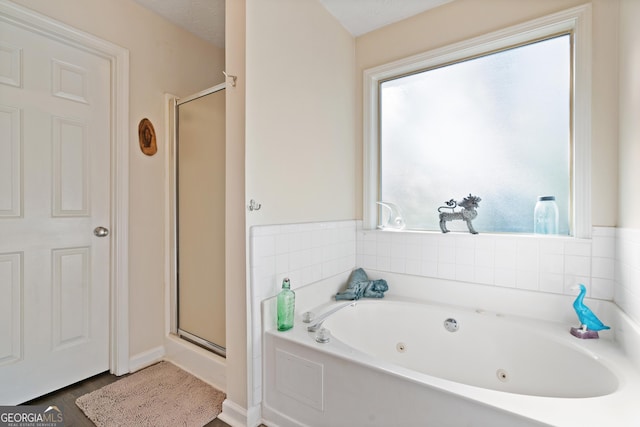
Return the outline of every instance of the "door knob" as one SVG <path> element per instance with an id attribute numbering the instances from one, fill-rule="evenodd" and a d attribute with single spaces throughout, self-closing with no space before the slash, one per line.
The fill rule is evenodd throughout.
<path id="1" fill-rule="evenodd" d="M 93 232 L 95 236 L 100 237 L 104 237 L 108 236 L 109 232 L 109 229 L 106 228 L 101 226 L 99 226 L 95 228 Z"/>

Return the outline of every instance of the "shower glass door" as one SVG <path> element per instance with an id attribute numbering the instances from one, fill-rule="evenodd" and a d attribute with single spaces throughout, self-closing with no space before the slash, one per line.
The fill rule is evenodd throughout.
<path id="1" fill-rule="evenodd" d="M 176 145 L 175 149 L 176 163 L 176 231 L 177 333 L 181 337 L 225 357 L 226 340 L 225 335 L 225 92 L 224 85 L 220 85 L 176 102 Z"/>

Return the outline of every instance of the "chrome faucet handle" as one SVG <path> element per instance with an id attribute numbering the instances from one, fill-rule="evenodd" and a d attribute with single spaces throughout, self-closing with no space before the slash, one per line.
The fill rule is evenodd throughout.
<path id="1" fill-rule="evenodd" d="M 330 340 L 331 334 L 329 330 L 325 328 L 321 328 L 317 330 L 315 337 L 316 342 L 323 344 L 328 343 Z"/>
<path id="2" fill-rule="evenodd" d="M 321 322 L 317 322 L 313 324 L 308 326 L 307 329 L 308 332 L 316 332 L 321 326 L 323 322 L 322 320 Z"/>

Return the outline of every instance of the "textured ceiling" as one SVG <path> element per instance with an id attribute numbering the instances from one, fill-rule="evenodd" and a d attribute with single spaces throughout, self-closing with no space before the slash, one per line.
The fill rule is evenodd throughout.
<path id="1" fill-rule="evenodd" d="M 319 0 L 330 13 L 354 36 L 358 36 L 449 2 L 454 0 Z M 140 5 L 157 13 L 181 27 L 218 46 L 224 48 L 225 44 L 224 39 L 224 6 L 225 0 L 133 0 Z"/>
<path id="2" fill-rule="evenodd" d="M 332 15 L 337 18 L 348 31 L 354 36 L 358 36 L 390 24 L 410 17 L 454 0 L 319 0 Z"/>
<path id="3" fill-rule="evenodd" d="M 177 25 L 214 44 L 219 47 L 224 48 L 225 44 L 225 10 L 224 8 L 225 0 L 133 0 L 137 3 L 146 8 L 151 10 Z"/>

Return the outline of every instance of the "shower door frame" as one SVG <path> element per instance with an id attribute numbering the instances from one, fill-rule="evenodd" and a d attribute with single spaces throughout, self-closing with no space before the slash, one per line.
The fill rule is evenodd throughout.
<path id="1" fill-rule="evenodd" d="M 179 325 L 179 294 L 178 263 L 179 259 L 178 246 L 178 167 L 178 135 L 179 131 L 178 112 L 178 107 L 183 104 L 219 91 L 226 90 L 226 83 L 222 83 L 183 98 L 168 95 L 169 109 L 172 116 L 169 121 L 172 123 L 169 161 L 170 199 L 171 224 L 170 237 L 170 290 L 169 299 L 170 309 L 169 332 L 184 340 L 210 351 L 226 359 L 226 348 L 181 329 Z"/>

